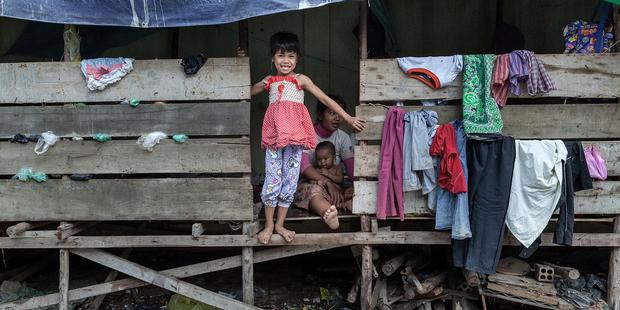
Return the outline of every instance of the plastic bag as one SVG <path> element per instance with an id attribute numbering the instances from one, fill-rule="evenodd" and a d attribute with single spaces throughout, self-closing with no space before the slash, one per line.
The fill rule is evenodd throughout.
<path id="1" fill-rule="evenodd" d="M 50 147 L 56 144 L 56 143 L 59 139 L 53 132 L 49 131 L 42 133 L 40 138 L 39 138 L 35 147 L 34 152 L 38 155 L 40 155 L 46 152 L 49 148 Z"/>
<path id="2" fill-rule="evenodd" d="M 93 139 L 99 142 L 106 142 L 112 140 L 111 136 L 107 134 L 100 133 L 96 133 L 98 134 L 93 135 Z"/>
<path id="3" fill-rule="evenodd" d="M 174 294 L 170 299 L 167 305 L 167 309 L 174 310 L 213 310 L 218 309 L 203 303 L 178 294 Z"/>
<path id="4" fill-rule="evenodd" d="M 176 134 L 178 135 L 173 135 L 173 140 L 178 143 L 183 143 L 187 141 L 189 139 L 187 135 L 183 134 Z"/>
<path id="5" fill-rule="evenodd" d="M 18 179 L 19 181 L 26 182 L 30 180 L 33 180 L 40 183 L 40 182 L 44 182 L 48 180 L 48 176 L 45 173 L 41 172 L 34 172 L 32 168 L 30 167 L 22 167 L 18 172 L 13 178 L 14 179 Z"/>
<path id="6" fill-rule="evenodd" d="M 167 135 L 162 132 L 158 131 L 156 132 L 152 132 L 148 134 L 140 136 L 138 139 L 137 144 L 141 146 L 143 148 L 149 151 L 153 151 L 154 146 L 160 142 L 163 139 L 167 138 Z"/>
<path id="7" fill-rule="evenodd" d="M 593 179 L 604 180 L 607 178 L 607 170 L 606 166 L 605 161 L 599 151 L 593 146 L 589 146 L 584 149 L 584 151 L 588 168 L 590 175 Z"/>

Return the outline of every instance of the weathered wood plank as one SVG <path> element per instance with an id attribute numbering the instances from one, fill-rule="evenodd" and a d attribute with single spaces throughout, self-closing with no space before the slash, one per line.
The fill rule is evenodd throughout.
<path id="1" fill-rule="evenodd" d="M 177 279 L 166 275 L 119 257 L 97 249 L 74 249 L 72 253 L 118 271 L 173 292 L 222 309 L 261 309 L 243 303 L 232 298 L 218 294 L 195 285 Z"/>
<path id="2" fill-rule="evenodd" d="M 8 180 L 0 181 L 0 204 L 2 208 L 0 215 L 0 221 L 57 221 L 62 220 L 73 221 L 144 220 L 253 220 L 251 185 L 248 178 L 193 178 L 191 179 L 96 179 L 85 182 L 77 182 L 69 180 L 50 180 L 39 184 Z"/>
<path id="3" fill-rule="evenodd" d="M 73 249 L 82 248 L 143 248 L 206 247 L 261 247 L 266 246 L 258 242 L 257 238 L 240 235 L 203 235 L 196 239 L 186 235 L 145 235 L 143 236 L 73 236 L 64 241 L 59 241 L 55 238 L 41 238 L 13 239 L 6 237 L 0 237 L 0 248 L 13 249 L 48 249 L 69 248 Z M 267 246 L 301 245 L 344 246 L 369 244 L 374 245 L 397 244 L 450 244 L 450 233 L 439 231 L 380 231 L 376 233 L 367 232 L 345 233 L 323 233 L 297 234 L 293 242 L 288 243 L 278 235 L 274 235 Z M 620 247 L 620 233 L 573 233 L 573 246 L 584 247 Z M 552 243 L 554 233 L 545 233 L 541 234 L 542 246 L 558 246 Z M 514 246 L 521 245 L 514 237 L 505 239 L 505 245 Z"/>
<path id="4" fill-rule="evenodd" d="M 137 146 L 136 140 L 114 140 L 104 143 L 93 141 L 83 141 L 61 140 L 42 155 L 35 155 L 34 150 L 34 144 L 21 144 L 6 142 L 0 142 L 0 161 L 4 163 L 0 167 L 0 175 L 15 175 L 21 167 L 31 167 L 36 171 L 42 171 L 48 174 L 123 174 L 146 173 L 249 173 L 251 169 L 249 138 L 232 138 L 230 139 L 191 139 L 181 144 L 175 142 L 171 139 L 165 139 L 155 146 L 151 153 Z"/>
<path id="5" fill-rule="evenodd" d="M 577 192 L 575 200 L 575 214 L 620 214 L 620 204 L 618 204 L 620 197 L 620 181 L 598 181 L 594 183 L 594 189 L 585 191 Z M 376 210 L 376 201 L 377 181 L 355 181 L 355 193 L 353 203 L 353 214 L 375 214 Z M 406 192 L 404 197 L 405 211 L 407 213 L 426 215 L 431 213 L 427 206 L 426 197 L 422 196 L 420 191 Z"/>
<path id="6" fill-rule="evenodd" d="M 500 111 L 504 122 L 503 134 L 513 136 L 517 138 L 599 139 L 607 139 L 620 138 L 620 110 L 620 104 L 535 104 L 531 105 L 508 105 Z M 374 105 L 361 105 L 356 107 L 356 116 L 366 120 L 366 129 L 357 135 L 358 140 L 380 140 L 386 111 L 385 107 Z M 430 110 L 438 111 L 440 124 L 462 117 L 462 106 L 458 105 L 423 108 Z M 405 111 L 418 110 L 423 106 L 405 106 Z"/>
<path id="7" fill-rule="evenodd" d="M 89 137 L 97 133 L 105 133 L 115 136 L 137 136 L 154 131 L 162 131 L 170 135 L 181 133 L 189 135 L 248 135 L 250 131 L 250 103 L 245 101 L 236 102 L 208 102 L 173 104 L 142 104 L 135 108 L 125 105 L 75 105 L 53 106 L 10 106 L 0 107 L 0 138 L 9 138 L 17 133 L 36 134 L 50 130 L 60 137 L 67 137 L 76 136 Z"/>
<path id="8" fill-rule="evenodd" d="M 200 100 L 237 100 L 250 98 L 250 76 L 249 58 L 210 58 L 195 76 L 185 76 L 179 60 L 174 59 L 150 60 L 135 60 L 133 71 L 117 83 L 101 91 L 90 91 L 87 87 L 78 62 L 5 63 L 0 65 L 0 103 L 40 103 L 63 102 L 92 102 L 119 101 L 126 97 L 135 98 L 145 101 Z"/>
<path id="9" fill-rule="evenodd" d="M 243 301 L 248 304 L 254 305 L 254 251 L 252 247 L 242 247 L 242 285 Z M 250 222 L 243 222 L 243 234 L 249 237 L 253 236 L 252 231 L 252 226 Z"/>
<path id="10" fill-rule="evenodd" d="M 379 151 L 381 146 L 375 145 L 357 145 L 355 148 L 355 176 L 360 177 L 378 177 Z M 610 176 L 620 176 L 620 141 L 584 141 L 583 143 L 584 147 L 593 145 L 598 149 L 605 160 L 609 177 Z"/>
<path id="11" fill-rule="evenodd" d="M 620 55 L 616 54 L 598 55 L 574 55 L 554 54 L 544 55 L 536 55 L 544 64 L 551 78 L 555 83 L 558 89 L 547 94 L 541 94 L 542 97 L 612 98 L 620 97 Z M 417 80 L 407 77 L 398 66 L 395 59 L 372 59 L 360 61 L 360 102 L 375 101 L 413 100 L 418 99 L 462 99 L 462 75 L 459 75 L 452 85 L 438 90 L 434 90 Z M 522 92 L 524 98 L 528 92 Z"/>
<path id="12" fill-rule="evenodd" d="M 241 255 L 229 257 L 160 271 L 160 273 L 177 278 L 184 278 L 233 268 L 241 266 Z M 69 300 L 73 301 L 95 296 L 116 292 L 149 285 L 150 284 L 133 278 L 129 278 L 108 282 L 70 290 L 69 293 Z M 290 246 L 271 249 L 256 252 L 255 257 L 255 263 L 268 261 L 309 253 L 326 250 L 338 247 L 339 246 Z M 58 303 L 59 296 L 58 292 L 46 295 L 0 304 L 0 309 L 21 310 L 31 309 L 53 305 Z"/>
<path id="13" fill-rule="evenodd" d="M 616 309 L 620 308 L 620 248 L 615 248 L 610 251 L 609 264 L 608 292 L 608 303 L 612 309 Z M 614 233 L 620 233 L 620 216 L 617 216 L 614 223 Z"/>
<path id="14" fill-rule="evenodd" d="M 59 301 L 58 305 L 60 310 L 69 310 L 68 304 L 69 296 L 68 298 L 69 284 L 69 250 L 65 249 L 59 249 L 60 257 L 59 262 L 60 260 L 59 275 Z"/>

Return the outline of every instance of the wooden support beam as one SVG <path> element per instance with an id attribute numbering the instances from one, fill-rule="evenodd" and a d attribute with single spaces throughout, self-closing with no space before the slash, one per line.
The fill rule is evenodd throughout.
<path id="1" fill-rule="evenodd" d="M 29 238 L 13 239 L 6 237 L 0 238 L 0 248 L 26 249 L 95 248 L 125 248 L 134 247 L 149 248 L 166 247 L 170 248 L 183 247 L 259 247 L 291 245 L 335 245 L 344 246 L 357 245 L 416 244 L 437 244 L 450 245 L 450 232 L 434 231 L 380 231 L 376 233 L 369 232 L 296 234 L 294 241 L 288 243 L 278 235 L 274 235 L 268 245 L 261 244 L 254 238 L 241 235 L 203 235 L 196 239 L 188 235 L 128 236 L 72 236 L 63 241 L 52 238 Z M 575 233 L 572 247 L 620 247 L 620 233 Z M 541 236 L 542 242 L 541 246 L 555 246 L 552 233 L 543 233 Z M 520 246 L 520 244 L 514 237 L 506 236 L 504 246 Z"/>
<path id="2" fill-rule="evenodd" d="M 16 234 L 9 238 L 17 239 L 24 238 L 57 238 L 57 231 L 55 230 L 28 230 L 30 231 L 26 231 Z"/>
<path id="3" fill-rule="evenodd" d="M 249 20 L 245 19 L 244 20 L 240 20 L 238 23 L 238 47 L 245 51 L 247 56 L 248 54 L 249 56 L 249 48 L 248 21 Z"/>
<path id="4" fill-rule="evenodd" d="M 58 300 L 59 310 L 68 310 L 69 294 L 68 296 L 69 286 L 69 249 L 60 249 L 60 257 L 59 280 L 59 298 Z"/>
<path id="5" fill-rule="evenodd" d="M 373 274 L 372 251 L 372 246 L 365 244 L 367 245 L 363 245 L 362 252 L 362 268 L 360 297 L 361 309 L 364 310 L 370 310 L 372 302 L 372 286 Z M 361 228 L 362 232 L 369 232 L 371 229 L 371 221 L 369 216 L 363 215 L 361 218 Z"/>
<path id="6" fill-rule="evenodd" d="M 100 222 L 79 222 L 75 223 L 63 223 L 57 227 L 55 235 L 58 240 L 66 240 L 67 238 L 87 229 L 99 223 Z"/>
<path id="7" fill-rule="evenodd" d="M 99 295 L 84 303 L 88 305 L 86 309 L 87 310 L 95 310 L 99 309 L 99 308 L 103 302 L 106 296 L 107 295 Z M 112 282 L 112 281 L 116 280 L 117 277 L 119 273 L 117 270 L 112 270 L 106 277 L 104 281 L 104 283 Z M 126 249 L 124 249 L 120 256 L 121 258 L 126 259 L 128 258 L 132 251 L 131 247 Z"/>
<path id="8" fill-rule="evenodd" d="M 615 310 L 620 309 L 620 247 L 616 247 L 611 250 L 609 262 L 608 294 L 608 303 L 611 309 Z M 620 216 L 617 216 L 614 225 L 614 233 L 620 233 Z"/>
<path id="9" fill-rule="evenodd" d="M 35 223 L 27 222 L 22 222 L 17 224 L 16 224 L 7 228 L 6 232 L 9 237 L 13 237 L 19 234 L 28 230 L 29 230 L 43 226 L 47 225 L 51 222 L 33 222 Z"/>
<path id="10" fill-rule="evenodd" d="M 100 250 L 94 249 L 75 249 L 71 251 L 77 255 L 110 268 L 114 269 L 143 281 L 148 282 L 175 293 L 183 295 L 198 301 L 224 309 L 260 309 L 236 300 L 210 291 L 202 288 L 137 264 Z"/>
<path id="11" fill-rule="evenodd" d="M 367 59 L 368 52 L 367 43 L 367 36 L 368 14 L 368 4 L 366 1 L 362 1 L 360 4 L 359 28 L 358 38 L 359 42 L 359 56 L 360 60 Z"/>
<path id="12" fill-rule="evenodd" d="M 253 247 L 242 247 L 242 281 L 243 301 L 247 304 L 254 305 L 254 294 L 253 261 Z M 252 228 L 250 222 L 243 222 L 243 234 L 251 238 Z"/>
<path id="13" fill-rule="evenodd" d="M 178 278 L 182 278 L 194 276 L 212 272 L 235 268 L 241 266 L 242 258 L 241 254 L 235 256 L 164 270 L 159 273 Z M 132 278 L 129 278 L 75 289 L 69 291 L 69 297 L 70 301 L 78 300 L 86 298 L 150 285 L 151 284 Z M 288 246 L 259 251 L 254 254 L 254 262 L 258 263 L 299 255 L 331 249 L 339 247 L 339 245 L 333 246 Z M 24 310 L 50 306 L 58 303 L 59 297 L 59 293 L 55 293 L 46 295 L 34 297 L 27 299 L 0 304 L 0 310 Z"/>
<path id="14" fill-rule="evenodd" d="M 193 238 L 197 238 L 203 234 L 206 229 L 206 223 L 194 223 L 192 226 L 192 236 Z"/>

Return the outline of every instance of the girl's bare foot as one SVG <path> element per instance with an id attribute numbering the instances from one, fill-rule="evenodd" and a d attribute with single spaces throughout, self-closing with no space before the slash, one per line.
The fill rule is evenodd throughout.
<path id="1" fill-rule="evenodd" d="M 339 228 L 338 212 L 335 206 L 331 205 L 328 210 L 327 209 L 323 215 L 323 218 L 325 222 L 332 230 L 335 230 Z"/>
<path id="2" fill-rule="evenodd" d="M 258 233 L 257 237 L 260 243 L 265 244 L 265 245 L 269 243 L 270 240 L 274 230 L 274 225 L 272 224 L 270 225 L 266 225 L 262 231 Z"/>
<path id="3" fill-rule="evenodd" d="M 295 236 L 295 232 L 287 229 L 282 226 L 276 225 L 275 228 L 276 233 L 282 236 L 283 239 L 287 242 L 292 242 Z"/>

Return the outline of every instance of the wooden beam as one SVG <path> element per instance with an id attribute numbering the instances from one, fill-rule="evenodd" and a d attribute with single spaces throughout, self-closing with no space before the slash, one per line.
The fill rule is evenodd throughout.
<path id="1" fill-rule="evenodd" d="M 193 224 L 192 225 L 192 232 L 191 230 L 192 237 L 197 238 L 203 234 L 206 229 L 206 223 L 195 223 Z"/>
<path id="2" fill-rule="evenodd" d="M 36 134 L 50 130 L 60 137 L 90 137 L 96 133 L 106 133 L 113 136 L 134 137 L 153 131 L 161 131 L 168 134 L 184 133 L 191 136 L 206 135 L 210 136 L 225 135 L 230 136 L 239 135 L 248 135 L 250 131 L 250 102 L 245 101 L 231 102 L 223 102 L 208 102 L 153 104 L 142 103 L 136 108 L 126 105 L 113 104 L 107 105 L 92 105 L 80 106 L 76 105 L 24 106 L 0 106 L 0 138 L 10 138 L 17 133 Z"/>
<path id="3" fill-rule="evenodd" d="M 620 104 L 602 104 L 542 104 L 520 105 L 508 105 L 500 111 L 504 122 L 503 134 L 522 139 L 609 139 L 620 138 L 620 126 L 601 126 L 601 124 L 620 124 Z M 356 135 L 358 140 L 380 140 L 383 124 L 387 109 L 381 106 L 373 105 L 361 105 L 356 107 L 356 116 L 366 120 L 366 129 Z M 438 111 L 439 123 L 443 124 L 453 120 L 462 118 L 462 105 L 449 105 L 445 106 L 424 107 L 420 106 L 405 106 L 404 110 L 408 111 L 424 109 Z M 620 54 L 618 54 L 619 60 L 620 64 Z"/>
<path id="4" fill-rule="evenodd" d="M 135 140 L 121 140 L 102 143 L 94 141 L 61 141 L 42 155 L 37 155 L 33 152 L 32 145 L 25 145 L 7 142 L 0 142 L 0 161 L 7 163 L 0 167 L 0 175 L 13 175 L 22 167 L 31 167 L 36 170 L 43 171 L 48 174 L 117 174 L 158 173 L 246 173 L 251 171 L 250 148 L 249 139 L 236 139 L 192 139 L 182 144 L 178 144 L 171 139 L 162 140 L 151 153 L 138 147 Z"/>
<path id="5" fill-rule="evenodd" d="M 133 71 L 117 83 L 101 91 L 90 91 L 87 87 L 78 62 L 0 63 L 0 83 L 5 91 L 0 94 L 0 103 L 18 104 L 24 103 L 105 102 L 119 102 L 126 97 L 136 98 L 143 101 L 176 101 L 199 100 L 250 100 L 250 73 L 249 58 L 209 58 L 198 73 L 191 77 L 186 77 L 177 59 L 135 60 Z M 38 91 L 31 91 L 34 84 Z"/>
<path id="6" fill-rule="evenodd" d="M 174 278 L 119 257 L 97 249 L 73 249 L 72 253 L 107 267 L 160 287 L 175 293 L 183 295 L 198 301 L 224 309 L 259 309 L 236 300 L 210 291 L 189 283 Z"/>
<path id="7" fill-rule="evenodd" d="M 249 178 L 170 178 L 168 179 L 94 179 L 87 182 L 79 182 L 68 180 L 49 180 L 41 184 L 36 184 L 6 180 L 0 180 L 0 204 L 3 208 L 0 214 L 0 221 L 54 221 L 63 220 L 72 221 L 155 220 L 253 220 L 251 201 L 252 196 Z"/>
<path id="8" fill-rule="evenodd" d="M 615 248 L 611 249 L 610 253 L 609 266 L 608 291 L 608 303 L 611 309 L 620 309 L 620 246 Z M 620 231 L 620 216 L 617 216 L 614 225 L 614 232 L 618 234 Z"/>
<path id="9" fill-rule="evenodd" d="M 241 266 L 242 259 L 241 255 L 229 257 L 191 265 L 164 270 L 159 272 L 172 277 L 183 278 L 218 271 L 239 267 Z M 145 286 L 151 284 L 132 278 L 127 278 L 106 283 L 98 284 L 71 290 L 69 292 L 69 297 L 70 301 L 78 300 L 86 298 Z M 254 262 L 257 263 L 326 250 L 339 247 L 340 246 L 320 246 L 288 246 L 275 248 L 256 252 Z M 50 306 L 58 303 L 59 294 L 57 293 L 34 297 L 27 299 L 0 304 L 0 309 L 5 310 L 24 310 Z"/>
<path id="10" fill-rule="evenodd" d="M 540 54 L 536 56 L 541 60 L 550 76 L 558 89 L 545 94 L 538 94 L 537 97 L 607 98 L 620 98 L 620 54 L 595 55 L 559 54 Z M 426 99 L 462 99 L 462 74 L 449 86 L 436 90 L 432 89 L 419 81 L 408 77 L 404 74 L 397 64 L 396 59 L 371 59 L 360 61 L 360 102 L 369 102 Z M 526 91 L 521 91 L 521 97 L 529 97 Z"/>
<path id="11" fill-rule="evenodd" d="M 265 247 L 256 238 L 242 235 L 203 235 L 197 238 L 187 235 L 170 235 L 154 236 L 143 235 L 139 236 L 76 236 L 70 237 L 63 241 L 59 241 L 55 238 L 35 238 L 13 239 L 6 237 L 0 237 L 0 248 L 108 248 L 141 247 L 242 247 L 246 246 L 259 247 Z M 404 244 L 407 232 L 392 232 L 380 231 L 376 233 L 331 233 L 297 234 L 294 241 L 288 243 L 281 236 L 274 234 L 271 239 L 268 246 L 297 245 L 341 245 L 339 246 L 358 244 Z"/>
<path id="12" fill-rule="evenodd" d="M 355 145 L 355 177 L 378 177 L 378 166 L 380 145 Z M 608 173 L 608 176 L 620 176 L 620 141 L 583 141 L 583 146 L 595 146 L 600 152 L 605 161 Z"/>
<path id="13" fill-rule="evenodd" d="M 60 310 L 69 310 L 68 305 L 69 299 L 68 295 L 69 287 L 69 249 L 60 249 L 60 257 L 59 280 L 59 300 L 58 304 Z"/>
<path id="14" fill-rule="evenodd" d="M 101 295 L 97 296 L 92 298 L 93 299 L 88 300 L 83 304 L 87 305 L 86 309 L 89 310 L 95 310 L 99 309 L 99 308 L 103 302 L 106 296 L 107 295 Z M 117 277 L 119 273 L 117 270 L 112 270 L 106 277 L 104 281 L 104 283 L 112 282 L 112 281 L 116 280 Z M 126 249 L 124 249 L 120 256 L 121 258 L 126 259 L 127 259 L 132 251 L 131 247 Z"/>
<path id="15" fill-rule="evenodd" d="M 367 43 L 368 39 L 367 36 L 368 14 L 368 5 L 366 1 L 362 1 L 359 5 L 359 30 L 358 34 L 359 46 L 359 60 L 366 60 L 368 55 L 368 50 Z"/>
<path id="16" fill-rule="evenodd" d="M 85 230 L 99 223 L 100 222 L 87 222 L 67 223 L 65 222 L 58 226 L 55 235 L 59 240 L 66 240 L 67 238 Z"/>
<path id="17" fill-rule="evenodd" d="M 242 282 L 243 300 L 246 304 L 254 305 L 254 279 L 253 260 L 254 262 L 253 247 L 242 247 Z M 243 233 L 245 236 L 252 237 L 251 230 L 250 222 L 243 222 Z"/>
<path id="18" fill-rule="evenodd" d="M 51 222 L 38 222 L 32 223 L 26 222 L 23 222 L 16 224 L 7 228 L 6 232 L 9 237 L 13 237 L 28 230 L 48 225 Z"/>
<path id="19" fill-rule="evenodd" d="M 372 302 L 372 283 L 373 279 L 372 274 L 373 269 L 372 256 L 372 246 L 365 244 L 362 248 L 361 281 L 360 294 L 361 310 L 370 310 Z M 369 216 L 365 215 L 361 217 L 361 232 L 367 233 L 371 231 L 371 220 Z"/>
<path id="20" fill-rule="evenodd" d="M 620 181 L 595 181 L 593 184 L 595 189 L 577 192 L 575 199 L 575 214 L 582 214 L 611 215 L 620 214 L 620 204 L 617 203 L 620 198 L 620 191 L 617 189 L 620 188 Z M 376 201 L 377 181 L 355 181 L 355 194 L 353 198 L 353 214 L 375 214 L 376 210 Z M 432 213 L 428 210 L 426 196 L 423 196 L 420 191 L 404 193 L 404 205 L 406 214 L 423 215 L 428 215 Z"/>
<path id="21" fill-rule="evenodd" d="M 245 51 L 248 56 L 249 54 L 249 40 L 248 21 L 249 20 L 245 19 L 244 20 L 240 20 L 238 23 L 238 47 Z"/>
<path id="22" fill-rule="evenodd" d="M 13 239 L 6 237 L 0 238 L 0 248 L 9 249 L 30 249 L 89 248 L 121 248 L 138 247 L 142 248 L 181 247 L 264 247 L 253 237 L 249 238 L 242 235 L 204 235 L 196 239 L 187 235 L 175 235 L 153 236 L 146 235 L 142 236 L 72 236 L 63 241 L 59 241 L 55 238 L 35 238 Z M 439 231 L 380 231 L 376 233 L 367 232 L 347 233 L 333 233 L 297 234 L 295 240 L 289 244 L 279 236 L 273 236 L 268 246 L 299 245 L 336 245 L 340 246 L 361 244 L 379 245 L 392 244 L 450 244 L 449 232 Z M 620 233 L 574 233 L 573 247 L 613 247 L 620 246 Z M 544 233 L 540 236 L 543 240 L 542 246 L 557 246 L 552 243 L 552 234 Z M 507 238 L 504 245 L 515 246 L 520 245 L 516 239 Z"/>

